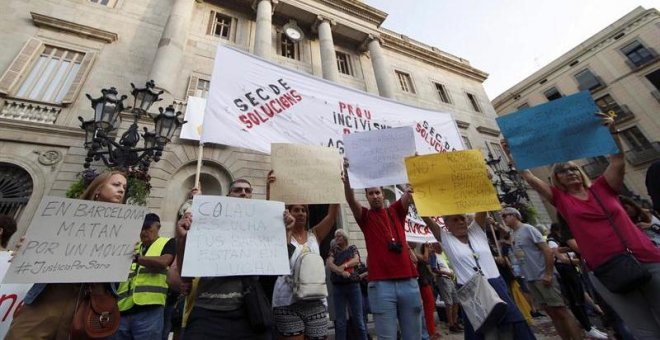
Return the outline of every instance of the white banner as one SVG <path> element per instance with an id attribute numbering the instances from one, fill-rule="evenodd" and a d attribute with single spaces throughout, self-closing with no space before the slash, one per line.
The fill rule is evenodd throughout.
<path id="1" fill-rule="evenodd" d="M 400 127 L 390 129 L 344 135 L 345 149 L 345 155 L 349 162 L 348 170 L 351 187 L 356 189 L 408 183 L 408 179 L 404 159 L 415 154 L 415 141 L 413 127 Z"/>
<path id="2" fill-rule="evenodd" d="M 343 153 L 342 135 L 352 133 L 404 126 L 414 126 L 416 147 L 420 154 L 462 149 L 462 141 L 455 123 L 450 114 L 410 106 L 358 91 L 309 75 L 290 70 L 243 52 L 219 44 L 204 117 L 204 126 L 201 141 L 235 146 L 270 153 L 270 143 L 286 143 L 319 145 L 338 148 Z"/>
<path id="3" fill-rule="evenodd" d="M 202 129 L 204 117 L 204 112 L 206 104 L 206 99 L 199 97 L 190 96 L 187 100 L 186 111 L 184 120 L 188 122 L 181 127 L 180 138 L 194 140 L 200 140 L 202 133 Z"/>
<path id="4" fill-rule="evenodd" d="M 17 252 L 3 281 L 7 283 L 55 283 L 88 282 L 122 282 L 127 279 L 133 257 L 134 248 L 139 237 L 145 214 L 145 208 L 138 206 L 44 196 L 27 230 L 25 244 Z"/>
<path id="5" fill-rule="evenodd" d="M 283 220 L 284 203 L 280 202 L 207 195 L 197 195 L 193 197 L 192 213 L 193 224 L 187 234 L 185 255 L 182 270 L 182 277 L 195 277 L 251 275 L 290 275 L 285 228 Z"/>
<path id="6" fill-rule="evenodd" d="M 428 243 L 438 242 L 433 235 L 429 228 L 419 215 L 413 202 L 409 206 L 408 213 L 405 220 L 404 229 L 406 236 L 407 242 L 424 243 L 430 242 Z M 397 200 L 403 195 L 403 191 L 400 188 L 395 186 L 395 196 Z M 443 228 L 444 224 L 442 218 L 438 217 L 433 219 Z"/>
<path id="7" fill-rule="evenodd" d="M 23 305 L 23 300 L 33 284 L 0 284 L 0 339 L 4 339 L 8 331 L 14 316 L 20 309 Z M 10 252 L 6 251 L 0 251 L 0 278 L 3 278 L 9 267 Z"/>

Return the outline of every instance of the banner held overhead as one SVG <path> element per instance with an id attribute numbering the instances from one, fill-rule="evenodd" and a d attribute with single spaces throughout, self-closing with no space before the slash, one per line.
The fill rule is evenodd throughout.
<path id="1" fill-rule="evenodd" d="M 343 154 L 342 134 L 376 130 L 404 126 L 414 126 L 416 150 L 421 154 L 462 149 L 462 142 L 455 123 L 450 114 L 409 106 L 345 87 L 305 74 L 294 71 L 221 44 L 218 48 L 205 111 L 201 142 L 223 144 L 269 153 L 271 143 L 289 143 L 315 145 L 338 148 Z"/>

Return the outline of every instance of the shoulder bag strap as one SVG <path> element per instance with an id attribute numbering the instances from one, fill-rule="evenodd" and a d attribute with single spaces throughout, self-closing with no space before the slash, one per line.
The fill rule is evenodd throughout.
<path id="1" fill-rule="evenodd" d="M 600 207 L 607 217 L 610 225 L 619 239 L 626 249 L 626 251 L 632 253 L 625 240 L 622 236 L 619 231 L 616 227 L 613 221 L 613 219 L 611 213 L 605 207 L 596 193 L 590 188 L 589 189 L 589 190 L 591 194 L 595 199 L 597 203 Z"/>
<path id="2" fill-rule="evenodd" d="M 476 252 L 472 246 L 469 237 L 469 228 L 468 230 L 468 245 L 471 251 L 472 251 L 472 255 L 475 261 L 476 265 L 475 271 L 481 273 L 483 276 L 484 274 L 478 260 L 479 255 Z"/>

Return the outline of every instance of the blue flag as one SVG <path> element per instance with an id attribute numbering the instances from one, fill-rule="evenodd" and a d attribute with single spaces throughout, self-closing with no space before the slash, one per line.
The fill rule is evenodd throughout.
<path id="1" fill-rule="evenodd" d="M 588 92 L 584 91 L 573 95 L 565 97 L 540 105 L 515 112 L 496 119 L 503 135 L 507 140 L 517 167 L 522 170 L 560 162 L 616 153 L 620 152 L 607 128 L 602 125 L 601 118 L 595 115 L 599 110 Z"/>

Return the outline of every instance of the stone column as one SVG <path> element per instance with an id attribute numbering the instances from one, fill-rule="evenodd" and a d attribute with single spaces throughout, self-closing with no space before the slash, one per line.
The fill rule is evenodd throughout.
<path id="1" fill-rule="evenodd" d="M 184 49 L 189 31 L 195 0 L 174 0 L 172 8 L 166 24 L 163 30 L 149 76 L 155 81 L 157 87 L 162 89 L 171 95 L 179 81 L 178 77 L 182 64 Z"/>
<path id="2" fill-rule="evenodd" d="M 381 96 L 389 98 L 393 98 L 394 94 L 389 67 L 386 59 L 383 53 L 379 38 L 370 36 L 367 44 L 369 49 L 373 69 L 374 69 L 375 76 L 378 89 Z"/>
<path id="3" fill-rule="evenodd" d="M 321 57 L 322 74 L 324 79 L 336 82 L 339 80 L 339 74 L 337 66 L 336 56 L 331 26 L 335 24 L 328 19 L 319 16 L 317 20 Z"/>
<path id="4" fill-rule="evenodd" d="M 254 54 L 267 59 L 271 57 L 272 47 L 272 9 L 273 11 L 271 0 L 257 0 L 256 27 L 254 49 Z"/>

